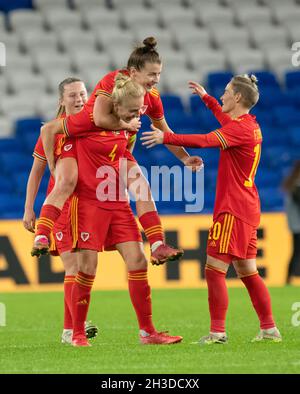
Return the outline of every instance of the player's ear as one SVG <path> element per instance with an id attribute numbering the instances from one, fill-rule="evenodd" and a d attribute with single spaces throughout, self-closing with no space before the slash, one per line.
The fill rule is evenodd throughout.
<path id="1" fill-rule="evenodd" d="M 240 103 L 242 99 L 242 96 L 240 92 L 239 92 L 235 94 L 235 99 L 236 103 Z"/>
<path id="2" fill-rule="evenodd" d="M 129 72 L 130 77 L 133 78 L 135 77 L 137 73 L 137 69 L 134 67 L 130 67 Z"/>

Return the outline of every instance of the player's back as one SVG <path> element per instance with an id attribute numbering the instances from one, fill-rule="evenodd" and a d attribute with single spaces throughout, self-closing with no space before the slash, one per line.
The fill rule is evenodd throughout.
<path id="1" fill-rule="evenodd" d="M 259 225 L 260 213 L 260 205 L 258 193 L 254 181 L 255 176 L 259 162 L 261 153 L 262 134 L 259 126 L 254 116 L 247 114 L 234 120 L 218 131 L 222 140 L 223 149 L 220 156 L 214 217 L 223 212 L 229 212 L 249 224 L 255 226 Z"/>

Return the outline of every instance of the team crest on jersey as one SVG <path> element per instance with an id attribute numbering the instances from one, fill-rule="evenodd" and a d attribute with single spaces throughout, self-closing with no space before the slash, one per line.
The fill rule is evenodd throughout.
<path id="1" fill-rule="evenodd" d="M 81 238 L 85 243 L 89 238 L 90 234 L 86 232 L 81 232 Z"/>
<path id="2" fill-rule="evenodd" d="M 56 237 L 58 241 L 61 241 L 63 238 L 63 233 L 62 232 L 58 232 L 57 234 L 56 232 Z"/>
<path id="3" fill-rule="evenodd" d="M 113 131 L 113 134 L 116 135 L 120 135 L 121 132 L 119 131 Z"/>
<path id="4" fill-rule="evenodd" d="M 71 149 L 73 145 L 72 144 L 68 144 L 64 146 L 64 151 L 66 151 L 66 152 L 70 150 Z"/>

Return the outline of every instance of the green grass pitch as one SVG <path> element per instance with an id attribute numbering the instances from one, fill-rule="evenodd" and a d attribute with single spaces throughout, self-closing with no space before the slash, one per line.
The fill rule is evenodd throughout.
<path id="1" fill-rule="evenodd" d="M 152 295 L 154 320 L 158 330 L 168 329 L 173 334 L 180 334 L 185 338 L 181 344 L 165 346 L 143 346 L 138 343 L 136 321 L 129 299 L 128 293 L 124 291 L 94 292 L 89 317 L 99 326 L 100 331 L 91 348 L 74 348 L 60 343 L 63 307 L 62 293 L 34 293 L 0 294 L 0 302 L 5 304 L 7 313 L 6 326 L 0 328 L 0 373 L 109 373 L 118 374 L 135 373 L 139 374 L 196 373 L 300 373 L 300 326 L 296 327 L 292 325 L 292 304 L 300 301 L 300 292 L 298 287 L 271 288 L 275 318 L 284 338 L 283 343 L 251 343 L 250 341 L 258 331 L 258 322 L 245 289 L 229 289 L 230 303 L 227 322 L 228 345 L 199 346 L 190 344 L 201 336 L 207 334 L 209 321 L 207 307 L 207 290 L 153 290 Z"/>

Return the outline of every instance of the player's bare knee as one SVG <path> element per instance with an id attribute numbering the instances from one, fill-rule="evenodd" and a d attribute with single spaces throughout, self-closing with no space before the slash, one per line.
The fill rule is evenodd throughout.
<path id="1" fill-rule="evenodd" d="M 71 174 L 67 176 L 59 176 L 56 181 L 55 188 L 57 192 L 61 195 L 68 197 L 72 194 L 76 186 L 77 180 L 77 175 Z"/>
<path id="2" fill-rule="evenodd" d="M 139 253 L 135 253 L 135 254 L 124 259 L 127 266 L 128 270 L 135 270 L 146 269 L 147 267 L 147 260 L 143 252 Z"/>

